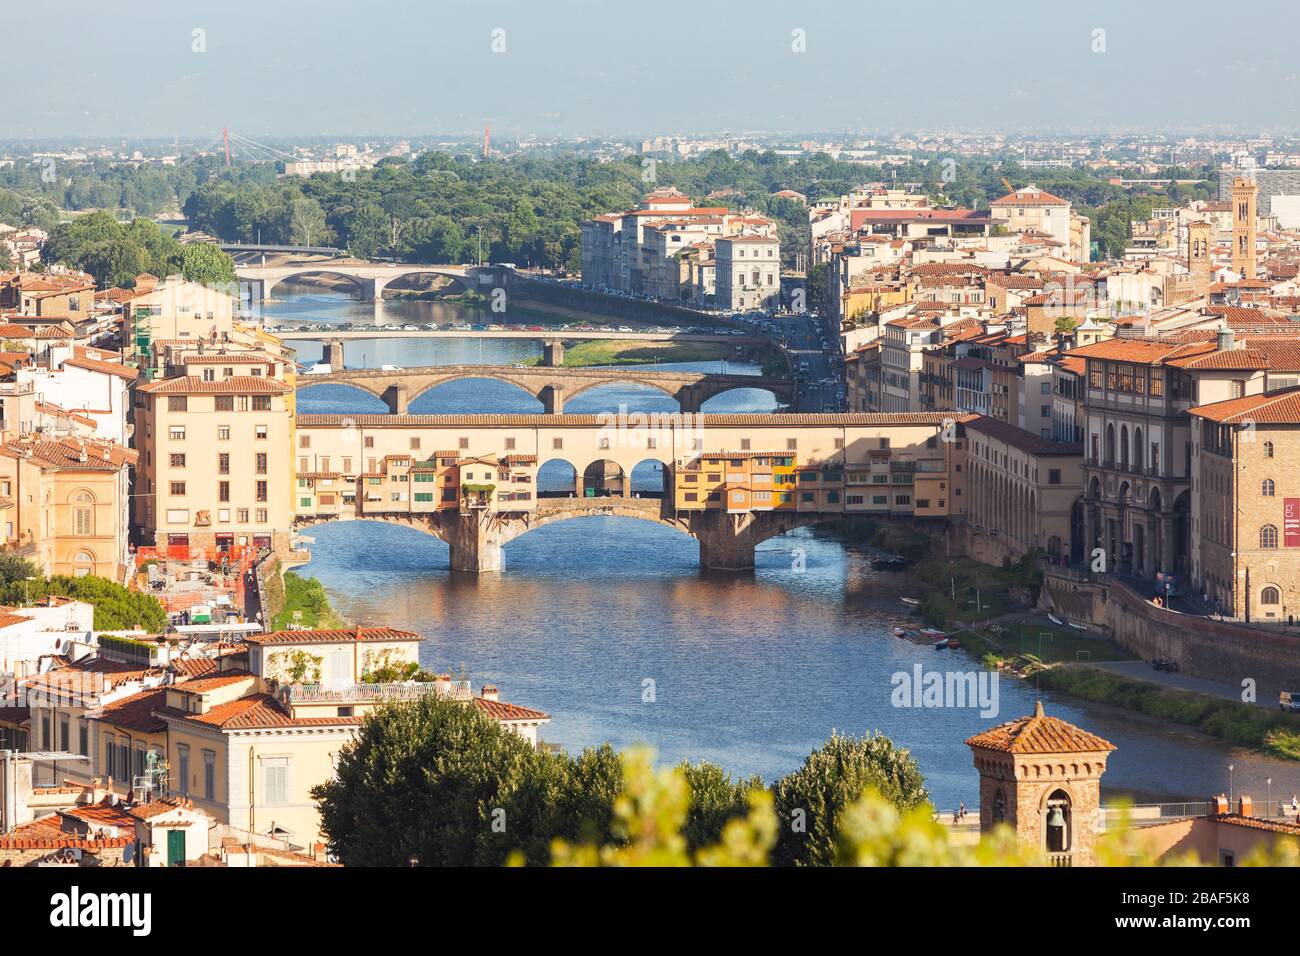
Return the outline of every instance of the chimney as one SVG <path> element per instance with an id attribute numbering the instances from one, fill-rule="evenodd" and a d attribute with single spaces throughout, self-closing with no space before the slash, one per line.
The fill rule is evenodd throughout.
<path id="1" fill-rule="evenodd" d="M 1232 330 L 1225 321 L 1220 324 L 1216 334 L 1216 345 L 1218 350 L 1223 351 L 1232 350 L 1235 346 L 1235 338 Z"/>
<path id="2" fill-rule="evenodd" d="M 1253 817 L 1253 803 L 1252 798 L 1248 795 L 1243 794 L 1238 800 L 1238 814 L 1243 817 Z"/>
<path id="3" fill-rule="evenodd" d="M 482 689 L 481 698 L 488 701 L 496 702 L 499 698 L 498 688 L 494 685 L 490 684 L 485 684 Z"/>
<path id="4" fill-rule="evenodd" d="M 1225 794 L 1221 794 L 1211 798 L 1210 803 L 1210 816 L 1216 816 L 1227 815 L 1229 811 L 1229 802 Z"/>

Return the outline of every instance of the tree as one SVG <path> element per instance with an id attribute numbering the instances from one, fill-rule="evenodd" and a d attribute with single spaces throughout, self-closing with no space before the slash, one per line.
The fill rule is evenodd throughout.
<path id="1" fill-rule="evenodd" d="M 181 274 L 187 280 L 211 287 L 229 286 L 236 282 L 235 264 L 233 258 L 214 244 L 203 242 L 184 246 L 181 253 Z"/>
<path id="2" fill-rule="evenodd" d="M 927 804 L 928 795 L 915 760 L 907 750 L 895 747 L 890 739 L 880 734 L 862 738 L 833 734 L 830 740 L 807 757 L 802 767 L 783 777 L 775 786 L 776 810 L 781 824 L 772 861 L 778 865 L 832 865 L 836 856 L 836 833 L 841 812 L 870 788 L 878 792 L 896 808 L 907 810 Z"/>
<path id="3" fill-rule="evenodd" d="M 290 202 L 290 229 L 292 242 L 306 246 L 311 246 L 324 240 L 326 228 L 326 217 L 320 203 L 310 197 L 297 197 Z"/>
<path id="4" fill-rule="evenodd" d="M 31 597 L 50 595 L 66 597 L 92 604 L 94 608 L 94 627 L 98 630 L 130 630 L 138 628 L 153 633 L 161 633 L 167 625 L 167 615 L 159 601 L 149 594 L 133 591 L 116 582 L 96 576 L 40 578 L 39 571 L 28 562 L 15 562 L 10 555 L 0 558 L 0 603 L 21 604 Z M 29 583 L 25 579 L 33 576 L 41 579 Z"/>
<path id="5" fill-rule="evenodd" d="M 693 852 L 719 842 L 726 824 L 733 819 L 743 819 L 750 809 L 750 794 L 763 789 L 762 781 L 755 777 L 745 781 L 733 781 L 730 775 L 716 765 L 708 763 L 691 764 L 683 762 L 679 767 L 689 789 L 691 799 L 687 818 L 682 829 L 689 850 Z"/>

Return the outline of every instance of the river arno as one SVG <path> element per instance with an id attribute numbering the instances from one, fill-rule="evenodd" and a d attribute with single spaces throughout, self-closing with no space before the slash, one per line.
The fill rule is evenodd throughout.
<path id="1" fill-rule="evenodd" d="M 446 544 L 408 529 L 358 521 L 311 529 L 313 560 L 303 571 L 321 579 L 340 613 L 352 621 L 413 629 L 426 635 L 422 661 L 432 669 L 464 670 L 476 685 L 497 683 L 504 699 L 543 709 L 553 717 L 542 736 L 571 750 L 608 740 L 620 747 L 641 741 L 654 745 L 663 761 L 712 759 L 734 773 L 774 778 L 792 768 L 833 730 L 861 734 L 878 729 L 914 751 L 939 808 L 977 804 L 976 780 L 965 738 L 991 725 L 1030 712 L 1035 695 L 1033 684 L 1001 680 L 997 717 L 985 719 L 974 709 L 919 709 L 891 707 L 892 676 L 914 667 L 978 670 L 978 662 L 963 652 L 935 652 L 892 637 L 892 625 L 901 618 L 901 577 L 871 570 L 868 552 L 831 534 L 796 532 L 762 546 L 754 575 L 717 577 L 699 572 L 695 542 L 666 528 L 623 518 L 584 518 L 543 527 L 508 545 L 504 573 L 474 577 L 450 573 Z M 1191 731 L 1116 709 L 1045 695 L 1048 712 L 1081 725 L 1118 745 L 1104 780 L 1109 791 L 1135 793 L 1142 799 L 1199 800 L 1228 789 L 1231 764 L 1234 789 L 1264 799 L 1268 777 L 1274 798 L 1300 792 L 1300 766 L 1229 747 Z M 367 339 L 365 365 L 472 362 L 512 363 L 535 353 L 533 343 L 460 341 L 433 343 Z M 476 380 L 450 384 L 420 399 L 416 412 L 539 411 L 536 401 L 506 385 Z M 274 304 L 270 317 L 363 322 L 372 309 L 335 296 L 310 296 Z M 579 411 L 671 409 L 665 398 L 629 387 L 588 392 Z M 322 387 L 302 393 L 300 411 L 383 411 L 375 399 L 346 388 Z M 768 393 L 743 391 L 719 396 L 707 410 L 768 410 Z M 389 302 L 384 307 L 400 321 L 429 322 L 429 303 Z M 349 342 L 349 364 L 363 365 L 357 342 Z M 792 570 L 795 548 L 806 554 L 803 571 Z M 314 360 L 317 346 L 301 342 L 301 356 Z"/>

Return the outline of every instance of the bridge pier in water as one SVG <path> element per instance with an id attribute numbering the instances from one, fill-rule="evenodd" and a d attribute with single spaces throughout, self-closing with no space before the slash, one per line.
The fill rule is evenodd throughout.
<path id="1" fill-rule="evenodd" d="M 397 383 L 389 386 L 384 390 L 383 399 L 388 406 L 390 414 L 399 415 L 404 415 L 408 413 L 409 397 L 408 385 L 401 383 Z"/>
<path id="2" fill-rule="evenodd" d="M 564 363 L 564 357 L 565 351 L 563 342 L 560 340 L 550 340 L 543 343 L 543 359 L 541 364 L 546 367 L 562 367 Z"/>
<path id="3" fill-rule="evenodd" d="M 326 342 L 322 359 L 323 363 L 329 365 L 332 371 L 340 371 L 344 369 L 344 345 L 342 339 L 331 339 Z"/>
<path id="4" fill-rule="evenodd" d="M 564 414 L 564 387 L 556 384 L 551 384 L 543 387 L 539 392 L 538 397 L 542 403 L 544 414 Z"/>
<path id="5" fill-rule="evenodd" d="M 478 573 L 502 571 L 503 536 L 499 520 L 483 512 L 471 512 L 467 514 L 452 513 L 439 516 L 440 537 L 449 545 L 451 570 Z"/>

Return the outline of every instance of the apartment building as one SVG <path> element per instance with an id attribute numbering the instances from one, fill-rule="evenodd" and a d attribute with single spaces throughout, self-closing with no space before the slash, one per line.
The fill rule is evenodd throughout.
<path id="1" fill-rule="evenodd" d="M 1070 202 L 1029 184 L 991 202 L 990 209 L 993 220 L 1003 225 L 1008 232 L 1015 233 L 1031 232 L 1044 234 L 1064 246 L 1072 262 L 1083 263 L 1090 261 L 1090 224 L 1087 219 L 1072 212 Z"/>
<path id="2" fill-rule="evenodd" d="M 247 545 L 287 551 L 294 513 L 295 439 L 292 386 L 281 378 L 282 366 L 269 358 L 253 368 L 220 358 L 215 364 L 197 355 L 175 367 L 179 374 L 140 386 L 135 395 L 135 440 L 140 456 L 134 515 L 141 543 L 158 547 L 222 549 Z M 299 454 L 309 451 L 308 446 L 298 446 Z"/>
<path id="3" fill-rule="evenodd" d="M 152 355 L 154 343 L 159 340 L 188 340 L 193 342 L 227 336 L 233 331 L 238 288 L 221 286 L 212 287 L 174 275 L 162 279 L 148 274 L 137 275 L 134 289 L 120 296 L 123 351 L 127 364 L 148 366 L 142 360 Z M 153 370 L 146 368 L 146 377 L 153 377 Z"/>
<path id="4" fill-rule="evenodd" d="M 93 278 L 85 273 L 51 271 L 42 273 L 18 272 L 0 275 L 0 310 L 17 313 L 30 322 L 78 321 L 90 317 L 94 309 L 95 287 Z"/>
<path id="5" fill-rule="evenodd" d="M 720 309 L 735 311 L 772 309 L 779 305 L 781 284 L 780 247 L 779 240 L 773 236 L 745 235 L 718 239 L 715 244 L 715 304 Z"/>

